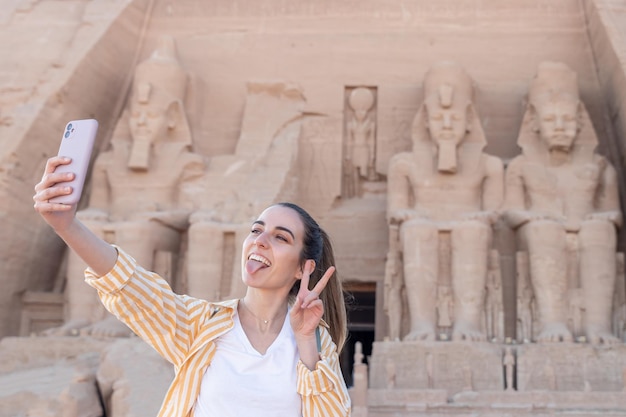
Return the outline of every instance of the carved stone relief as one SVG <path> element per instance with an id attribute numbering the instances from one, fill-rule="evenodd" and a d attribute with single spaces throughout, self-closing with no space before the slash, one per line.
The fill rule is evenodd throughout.
<path id="1" fill-rule="evenodd" d="M 343 168 L 344 174 L 342 195 L 348 198 L 362 196 L 364 182 L 376 181 L 378 177 L 376 170 L 376 89 L 365 87 L 346 88 L 346 125 L 345 130 Z"/>

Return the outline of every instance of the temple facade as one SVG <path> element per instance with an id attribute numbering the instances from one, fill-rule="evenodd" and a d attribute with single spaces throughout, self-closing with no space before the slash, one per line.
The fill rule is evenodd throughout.
<path id="1" fill-rule="evenodd" d="M 109 242 L 122 246 L 146 266 L 164 276 L 177 292 L 218 301 L 241 296 L 241 243 L 258 211 L 275 202 L 292 201 L 307 209 L 329 233 L 335 247 L 338 273 L 349 296 L 349 340 L 341 355 L 342 369 L 351 391 L 354 416 L 527 415 L 626 415 L 626 303 L 623 219 L 626 187 L 623 157 L 626 141 L 626 5 L 622 0 L 440 1 L 179 0 L 33 1 L 17 0 L 2 6 L 0 21 L 0 285 L 0 416 L 31 415 L 122 417 L 155 415 L 173 374 L 172 368 L 104 311 L 81 275 L 85 267 L 32 209 L 32 194 L 47 158 L 56 154 L 67 121 L 94 118 L 100 122 L 89 175 L 77 214 L 87 226 Z"/>

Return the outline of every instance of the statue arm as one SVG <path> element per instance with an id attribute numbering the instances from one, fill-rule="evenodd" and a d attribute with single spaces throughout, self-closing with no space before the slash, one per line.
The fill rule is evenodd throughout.
<path id="1" fill-rule="evenodd" d="M 89 203 L 87 208 L 78 212 L 78 217 L 83 220 L 108 221 L 108 216 L 110 194 L 110 190 L 107 175 L 106 166 L 109 164 L 110 156 L 109 152 L 105 152 L 97 157 L 92 171 Z"/>
<path id="2" fill-rule="evenodd" d="M 189 184 L 203 175 L 205 171 L 205 164 L 203 159 L 200 155 L 189 153 L 183 155 L 183 159 L 182 164 L 183 168 L 181 171 L 179 181 L 175 187 L 177 192 L 175 204 L 171 209 L 160 211 L 148 212 L 139 214 L 139 216 L 148 220 L 160 223 L 165 226 L 182 232 L 188 228 L 190 215 L 193 210 L 192 192 L 187 189 Z"/>
<path id="3" fill-rule="evenodd" d="M 500 209 L 502 205 L 504 197 L 504 170 L 502 161 L 498 158 L 489 156 L 487 159 L 487 176 L 484 183 L 482 203 L 483 209 L 489 211 L 496 211 Z"/>
<path id="4" fill-rule="evenodd" d="M 486 156 L 485 160 L 486 168 L 486 176 L 483 182 L 481 200 L 481 204 L 482 212 L 470 214 L 469 218 L 487 221 L 490 225 L 497 221 L 498 215 L 504 199 L 504 170 L 502 161 L 498 158 L 490 156 Z"/>
<path id="5" fill-rule="evenodd" d="M 412 192 L 411 181 L 410 181 L 408 165 L 404 159 L 408 156 L 404 154 L 400 154 L 393 156 L 389 164 L 388 179 L 388 196 L 387 215 L 389 223 L 394 224 L 399 224 L 408 219 L 414 214 L 414 210 L 410 206 L 410 196 Z"/>
<path id="6" fill-rule="evenodd" d="M 367 133 L 366 131 L 367 137 L 367 143 L 369 151 L 369 163 L 373 163 L 375 156 L 375 124 L 368 115 L 366 122 L 368 126 Z"/>
<path id="7" fill-rule="evenodd" d="M 522 172 L 522 164 L 521 157 L 516 157 L 509 165 L 505 174 L 505 190 L 506 188 L 504 203 L 504 218 L 508 225 L 514 229 L 519 227 L 528 222 L 531 216 L 525 206 L 524 183 Z"/>
<path id="8" fill-rule="evenodd" d="M 622 214 L 620 209 L 619 196 L 619 190 L 616 170 L 607 161 L 603 161 L 606 165 L 603 171 L 600 185 L 596 194 L 596 205 L 597 211 L 587 216 L 591 219 L 604 219 L 613 223 L 619 228 L 622 224 Z"/>

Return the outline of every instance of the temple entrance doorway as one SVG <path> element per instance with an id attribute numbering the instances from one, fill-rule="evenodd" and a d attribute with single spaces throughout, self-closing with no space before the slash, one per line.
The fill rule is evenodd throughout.
<path id="1" fill-rule="evenodd" d="M 353 371 L 355 348 L 356 342 L 361 342 L 362 346 L 363 360 L 366 364 L 372 351 L 372 346 L 375 339 L 375 327 L 376 283 L 348 282 L 344 284 L 344 290 L 348 295 L 347 299 L 348 329 L 348 338 L 340 357 L 341 369 L 347 384 L 349 387 L 353 385 Z"/>

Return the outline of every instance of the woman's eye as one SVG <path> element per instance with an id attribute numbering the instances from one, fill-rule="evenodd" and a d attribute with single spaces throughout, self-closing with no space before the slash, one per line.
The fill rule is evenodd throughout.
<path id="1" fill-rule="evenodd" d="M 280 241 L 288 242 L 288 240 L 285 236 L 281 235 L 277 235 L 277 239 L 282 240 Z"/>
<path id="2" fill-rule="evenodd" d="M 251 234 L 260 234 L 261 232 L 261 230 L 256 228 L 251 230 Z"/>

